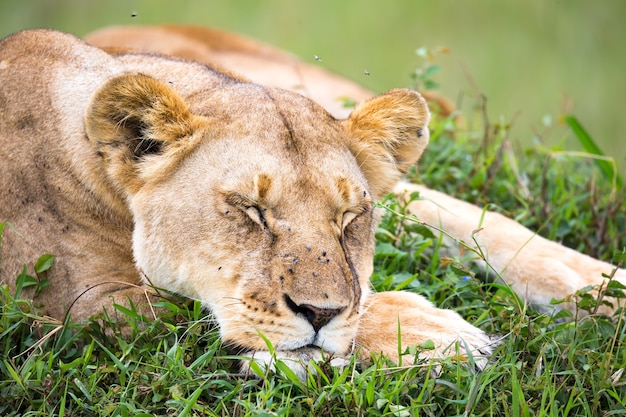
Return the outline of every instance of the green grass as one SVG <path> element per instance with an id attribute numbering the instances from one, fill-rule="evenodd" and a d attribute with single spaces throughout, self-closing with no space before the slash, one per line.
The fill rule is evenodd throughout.
<path id="1" fill-rule="evenodd" d="M 302 382 L 279 363 L 277 372 L 260 379 L 239 374 L 236 358 L 230 357 L 222 347 L 211 319 L 203 316 L 198 302 L 163 302 L 159 321 L 147 321 L 133 311 L 119 307 L 113 316 L 96 318 L 86 326 L 64 325 L 38 315 L 35 306 L 0 287 L 0 416 L 142 416 L 157 415 L 200 416 L 412 416 L 605 416 L 626 414 L 626 328 L 623 309 L 611 317 L 594 316 L 576 321 L 560 321 L 525 306 L 506 286 L 481 282 L 479 273 L 460 260 L 439 257 L 439 244 L 431 230 L 402 216 L 404 205 L 390 197 L 380 204 L 389 208 L 379 228 L 373 283 L 378 290 L 401 289 L 423 293 L 440 306 L 455 309 L 471 322 L 504 339 L 486 369 L 480 373 L 449 359 L 398 368 L 378 357 L 370 363 L 349 363 L 345 368 L 335 368 L 326 363 L 317 364 L 317 371 Z M 624 259 L 626 201 L 592 157 L 545 148 L 517 149 L 508 139 L 507 125 L 490 125 L 467 130 L 456 127 L 450 120 L 435 117 L 432 144 L 422 162 L 420 174 L 412 173 L 413 178 L 430 186 L 502 212 L 554 239 L 603 259 Z M 597 301 L 581 292 L 580 308 L 592 312 Z M 51 258 L 45 255 L 37 264 L 42 273 L 50 266 Z M 623 297 L 621 286 L 613 285 L 608 292 Z M 130 323 L 130 334 L 122 337 L 119 328 Z"/>

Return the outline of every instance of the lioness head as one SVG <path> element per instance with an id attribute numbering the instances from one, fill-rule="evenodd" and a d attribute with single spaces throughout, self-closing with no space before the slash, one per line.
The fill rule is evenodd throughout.
<path id="1" fill-rule="evenodd" d="M 110 185 L 124 195 L 134 216 L 133 248 L 137 266 L 151 284 L 201 301 L 214 312 L 225 343 L 251 350 L 268 349 L 259 332 L 271 341 L 276 349 L 291 350 L 312 344 L 332 353 L 348 352 L 358 326 L 359 308 L 369 290 L 368 281 L 372 270 L 375 218 L 373 202 L 390 191 L 403 172 L 418 160 L 428 141 L 428 108 L 419 94 L 409 90 L 393 90 L 360 105 L 348 120 L 338 121 L 313 102 L 294 93 L 238 81 L 202 91 L 184 99 L 167 84 L 144 74 L 126 74 L 109 79 L 93 97 L 86 114 L 86 132 L 101 159 Z"/>

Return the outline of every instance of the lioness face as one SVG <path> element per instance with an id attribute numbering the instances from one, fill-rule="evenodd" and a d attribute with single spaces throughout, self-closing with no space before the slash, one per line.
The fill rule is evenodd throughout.
<path id="1" fill-rule="evenodd" d="M 231 117 L 231 122 L 217 133 L 210 127 L 199 133 L 202 137 L 197 146 L 165 181 L 139 191 L 132 199 L 132 210 L 135 215 L 134 249 L 138 266 L 154 284 L 203 301 L 214 311 L 225 341 L 248 348 L 267 349 L 258 333 L 265 335 L 278 349 L 289 350 L 312 344 L 336 352 L 346 352 L 355 332 L 359 305 L 372 269 L 373 211 L 371 191 L 346 143 L 346 133 L 343 126 L 300 97 L 274 91 L 250 104 L 244 113 L 236 100 L 247 100 L 249 91 L 242 91 L 241 97 L 230 97 L 220 105 L 224 112 L 217 117 Z M 162 213 L 182 213 L 172 220 Z M 245 117 L 248 112 L 256 117 Z"/>
<path id="2" fill-rule="evenodd" d="M 248 350 L 268 350 L 261 333 L 279 350 L 292 350 L 311 345 L 342 355 L 350 349 L 358 327 L 359 309 L 368 291 L 374 247 L 374 199 L 386 193 L 406 167 L 417 160 L 427 142 L 428 114 L 424 102 L 418 94 L 401 89 L 368 102 L 346 121 L 337 121 L 311 101 L 293 93 L 239 82 L 215 91 L 202 92 L 184 100 L 161 82 L 142 75 L 126 75 L 107 83 L 95 96 L 86 118 L 88 136 L 98 147 L 112 181 L 125 191 L 135 221 L 133 241 L 136 264 L 151 284 L 201 301 L 213 311 L 226 344 Z M 368 170 L 377 172 L 377 178 L 367 178 Z M 130 103 L 126 114 L 119 114 L 125 103 Z M 135 111 L 139 101 L 142 111 Z"/>

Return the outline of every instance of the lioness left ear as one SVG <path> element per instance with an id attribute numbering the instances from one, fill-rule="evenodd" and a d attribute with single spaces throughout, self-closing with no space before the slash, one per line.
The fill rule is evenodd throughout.
<path id="1" fill-rule="evenodd" d="M 370 185 L 374 198 L 379 199 L 388 193 L 410 166 L 418 161 L 428 143 L 429 136 L 428 125 L 430 116 L 426 102 L 417 92 L 406 89 L 394 89 L 385 94 L 373 98 L 359 105 L 345 122 L 349 132 L 349 146 Z"/>
<path id="2" fill-rule="evenodd" d="M 166 164 L 178 154 L 194 146 L 192 136 L 202 123 L 202 118 L 191 113 L 186 103 L 175 90 L 166 84 L 152 77 L 142 74 L 126 74 L 109 79 L 93 96 L 86 112 L 85 123 L 87 136 L 103 159 L 106 172 L 116 185 L 126 192 L 133 194 L 144 184 L 147 178 L 154 178 L 153 174 L 158 172 L 163 173 Z M 149 164 L 145 163 L 151 155 L 167 154 L 169 158 L 152 159 Z"/>

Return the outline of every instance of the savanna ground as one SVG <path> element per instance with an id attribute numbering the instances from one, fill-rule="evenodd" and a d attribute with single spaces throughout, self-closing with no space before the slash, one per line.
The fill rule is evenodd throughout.
<path id="1" fill-rule="evenodd" d="M 300 381 L 279 363 L 276 371 L 266 375 L 257 368 L 257 379 L 239 373 L 236 361 L 222 348 L 216 327 L 195 302 L 162 302 L 165 311 L 157 321 L 145 320 L 134 312 L 118 307 L 113 315 L 97 317 L 85 327 L 58 323 L 38 315 L 36 306 L 0 287 L 0 416 L 61 416 L 202 416 L 343 416 L 412 416 L 605 416 L 626 414 L 626 328 L 623 308 L 610 318 L 593 314 L 598 302 L 583 291 L 578 295 L 579 307 L 591 315 L 582 320 L 563 320 L 568 314 L 553 316 L 537 313 L 502 284 L 485 282 L 468 260 L 481 254 L 466 250 L 462 258 L 444 258 L 434 230 L 403 214 L 403 205 L 389 197 L 379 204 L 386 213 L 379 229 L 373 283 L 376 290 L 405 290 L 423 293 L 439 306 L 455 309 L 472 323 L 503 339 L 487 368 L 480 372 L 475 371 L 470 359 L 391 364 L 381 357 L 366 363 L 353 362 L 341 369 L 318 363 L 306 381 Z M 419 168 L 409 176 L 431 187 L 506 214 L 551 239 L 615 264 L 626 261 L 626 198 L 622 186 L 624 167 L 610 158 L 597 157 L 596 135 L 587 135 L 575 116 L 552 119 L 562 121 L 558 130 L 551 124 L 520 125 L 520 119 L 488 116 L 503 113 L 478 93 L 465 97 L 460 119 L 436 116 L 431 124 L 432 140 Z M 412 81 L 421 89 L 431 85 L 437 70 L 433 55 L 425 53 Z M 45 286 L 46 272 L 54 263 L 53 257 L 43 256 L 35 267 L 38 277 L 15 277 L 23 285 Z M 526 128 L 542 140 L 521 147 L 515 139 Z M 623 289 L 615 283 L 607 289 L 608 295 L 623 296 Z M 119 328 L 130 324 L 131 337 L 121 337 Z M 414 350 L 428 349 L 428 343 Z"/>

